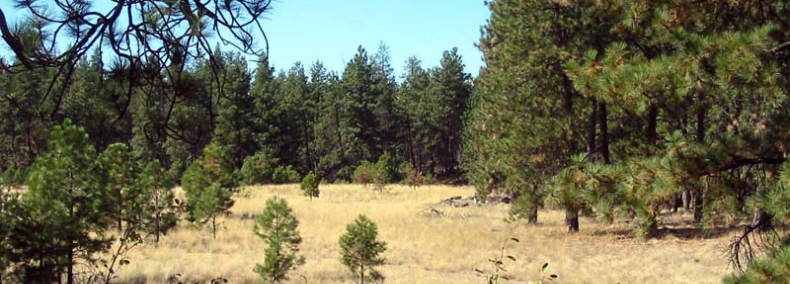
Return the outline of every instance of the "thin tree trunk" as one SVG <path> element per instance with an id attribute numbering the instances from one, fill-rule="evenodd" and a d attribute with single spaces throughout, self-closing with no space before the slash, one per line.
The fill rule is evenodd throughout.
<path id="1" fill-rule="evenodd" d="M 579 222 L 578 211 L 574 211 L 570 212 L 566 212 L 565 223 L 568 227 L 569 234 L 570 233 L 575 233 L 579 231 Z"/>
<path id="2" fill-rule="evenodd" d="M 215 213 L 212 217 L 212 224 L 213 238 L 216 239 L 216 215 Z"/>
<path id="3" fill-rule="evenodd" d="M 697 142 L 701 144 L 705 142 L 705 129 L 706 109 L 703 104 L 705 99 L 705 94 L 702 92 L 698 92 L 698 103 L 696 116 L 697 116 L 696 134 Z M 698 222 L 702 220 L 703 210 L 703 194 L 704 194 L 701 187 L 699 187 L 695 190 L 697 191 L 694 200 L 694 220 Z"/>
<path id="4" fill-rule="evenodd" d="M 606 102 L 600 102 L 599 105 L 599 110 L 598 110 L 601 135 L 600 134 L 601 139 L 601 143 L 600 148 L 604 163 L 608 164 L 611 163 L 611 160 L 609 148 L 608 122 L 608 117 L 607 106 Z"/>
<path id="5" fill-rule="evenodd" d="M 587 143 L 587 151 L 588 155 L 593 155 L 596 151 L 596 135 L 597 113 L 597 102 L 593 100 L 593 110 L 590 116 L 588 124 Z"/>
<path id="6" fill-rule="evenodd" d="M 364 264 L 361 264 L 360 267 L 360 277 L 359 282 L 360 284 L 364 284 L 365 280 L 364 282 Z"/>

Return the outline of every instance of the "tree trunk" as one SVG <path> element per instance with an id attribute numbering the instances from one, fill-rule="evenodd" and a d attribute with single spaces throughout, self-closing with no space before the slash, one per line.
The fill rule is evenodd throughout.
<path id="1" fill-rule="evenodd" d="M 413 139 L 411 125 L 411 121 L 410 116 L 407 116 L 407 126 L 406 124 L 407 132 L 407 139 L 409 155 L 410 161 L 413 168 L 416 168 L 416 161 L 414 152 Z"/>
<path id="2" fill-rule="evenodd" d="M 752 222 L 752 226 L 758 227 L 758 232 L 765 232 L 771 229 L 773 220 L 773 216 L 758 208 L 755 212 L 753 218 Z"/>
<path id="3" fill-rule="evenodd" d="M 360 267 L 360 275 L 359 284 L 364 284 L 365 280 L 364 282 L 364 264 L 361 264 Z"/>
<path id="4" fill-rule="evenodd" d="M 705 142 L 705 127 L 706 109 L 703 104 L 706 95 L 702 92 L 698 92 L 698 103 L 696 116 L 697 116 L 696 134 L 697 142 L 701 144 Z M 703 202 L 703 191 L 701 187 L 697 187 L 694 202 L 694 220 L 698 222 L 702 220 Z"/>
<path id="5" fill-rule="evenodd" d="M 606 102 L 600 102 L 598 111 L 599 116 L 601 143 L 600 147 L 602 156 L 604 163 L 608 164 L 611 163 L 611 160 L 609 148 L 608 123 L 608 117 L 607 106 Z"/>
<path id="6" fill-rule="evenodd" d="M 703 215 L 703 202 L 704 204 L 703 193 L 701 189 L 701 188 L 696 190 L 694 194 L 694 221 L 699 223 L 702 219 Z"/>
<path id="7" fill-rule="evenodd" d="M 530 210 L 532 210 L 530 215 L 528 219 L 528 224 L 537 224 L 538 222 L 538 208 L 539 207 L 535 206 Z"/>
<path id="8" fill-rule="evenodd" d="M 596 151 L 596 136 L 597 114 L 597 102 L 593 100 L 593 110 L 590 116 L 588 124 L 587 143 L 587 151 L 588 155 L 593 155 Z"/>
<path id="9" fill-rule="evenodd" d="M 215 213 L 212 217 L 212 226 L 213 238 L 216 239 L 216 215 Z"/>
<path id="10" fill-rule="evenodd" d="M 569 234 L 570 233 L 575 233 L 579 231 L 579 228 L 578 211 L 574 211 L 570 212 L 566 212 L 565 223 L 568 227 Z"/>

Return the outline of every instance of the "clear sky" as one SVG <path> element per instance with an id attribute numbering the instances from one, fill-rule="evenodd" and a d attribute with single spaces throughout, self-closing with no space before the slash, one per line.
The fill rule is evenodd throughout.
<path id="1" fill-rule="evenodd" d="M 482 0 L 342 0 L 338 1 L 320 0 L 277 0 L 265 26 L 270 43 L 270 62 L 279 70 L 289 68 L 293 62 L 300 61 L 307 65 L 316 60 L 320 60 L 331 70 L 341 71 L 356 52 L 357 46 L 361 45 L 371 53 L 375 53 L 382 41 L 390 48 L 393 67 L 397 75 L 402 73 L 405 60 L 412 55 L 422 60 L 424 67 L 437 66 L 444 51 L 457 46 L 466 66 L 467 72 L 477 75 L 482 62 L 482 55 L 475 46 L 480 36 L 480 28 L 491 15 Z"/>
<path id="2" fill-rule="evenodd" d="M 341 72 L 356 52 L 358 45 L 366 48 L 369 54 L 374 54 L 382 41 L 389 47 L 393 67 L 397 76 L 401 76 L 407 57 L 415 56 L 423 62 L 423 67 L 438 66 L 443 52 L 457 46 L 466 66 L 466 71 L 476 76 L 482 63 L 482 55 L 475 46 L 480 36 L 480 28 L 491 15 L 482 0 L 274 0 L 273 8 L 263 23 L 270 43 L 270 62 L 278 70 L 287 70 L 294 62 L 299 61 L 308 66 L 316 60 L 321 60 L 328 69 Z M 17 13 L 10 13 L 10 0 L 0 0 L 0 6 L 12 22 L 19 19 Z M 3 43 L 3 54 L 9 53 Z M 105 1 L 97 1 L 99 5 Z"/>

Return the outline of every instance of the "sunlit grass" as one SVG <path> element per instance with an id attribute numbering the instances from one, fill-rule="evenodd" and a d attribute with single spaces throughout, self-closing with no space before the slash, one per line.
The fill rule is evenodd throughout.
<path id="1" fill-rule="evenodd" d="M 291 283 L 333 283 L 355 283 L 353 278 L 339 260 L 338 240 L 347 225 L 359 214 L 366 214 L 379 225 L 380 239 L 388 243 L 387 262 L 380 270 L 387 278 L 385 283 L 484 283 L 485 279 L 475 272 L 474 268 L 489 269 L 488 259 L 496 255 L 504 239 L 517 236 L 522 242 L 509 245 L 507 251 L 519 260 L 506 265 L 512 283 L 527 283 L 540 277 L 540 265 L 549 261 L 551 273 L 559 274 L 562 283 L 717 283 L 727 271 L 727 261 L 723 252 L 729 236 L 720 236 L 713 239 L 665 237 L 659 240 L 644 242 L 633 239 L 624 234 L 629 228 L 627 224 L 604 225 L 588 219 L 581 219 L 581 233 L 568 236 L 563 225 L 563 213 L 556 211 L 540 211 L 538 227 L 505 222 L 508 207 L 504 205 L 457 208 L 436 204 L 452 196 L 470 196 L 474 192 L 471 187 L 425 186 L 415 190 L 403 186 L 390 186 L 382 193 L 357 185 L 321 185 L 321 198 L 311 200 L 303 196 L 297 185 L 249 187 L 243 190 L 232 209 L 232 215 L 222 219 L 222 227 L 215 241 L 209 231 L 184 224 L 163 239 L 159 246 L 147 245 L 130 254 L 131 264 L 121 269 L 117 283 L 166 283 L 167 278 L 177 273 L 190 283 L 220 277 L 228 278 L 231 283 L 255 283 L 259 280 L 252 270 L 255 264 L 263 261 L 264 243 L 252 233 L 253 219 L 240 217 L 261 213 L 266 199 L 276 195 L 286 199 L 300 220 L 299 230 L 303 239 L 300 253 L 306 257 L 306 263 L 292 274 Z M 423 211 L 429 206 L 443 212 L 443 216 L 433 217 Z M 688 216 L 674 216 L 682 220 Z"/>

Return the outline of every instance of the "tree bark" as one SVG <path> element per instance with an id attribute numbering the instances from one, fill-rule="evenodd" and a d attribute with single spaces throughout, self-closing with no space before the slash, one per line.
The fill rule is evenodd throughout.
<path id="1" fill-rule="evenodd" d="M 578 211 L 575 211 L 571 212 L 566 212 L 565 223 L 568 227 L 569 234 L 570 233 L 575 233 L 579 231 L 579 228 Z"/>
<path id="2" fill-rule="evenodd" d="M 608 122 L 608 117 L 607 106 L 606 102 L 600 102 L 598 111 L 600 127 L 600 149 L 604 163 L 609 164 L 611 163 L 611 160 L 609 148 Z"/>
<path id="3" fill-rule="evenodd" d="M 593 155 L 596 151 L 596 135 L 597 113 L 597 102 L 593 100 L 593 110 L 590 116 L 588 124 L 587 143 L 587 151 L 588 155 Z"/>

